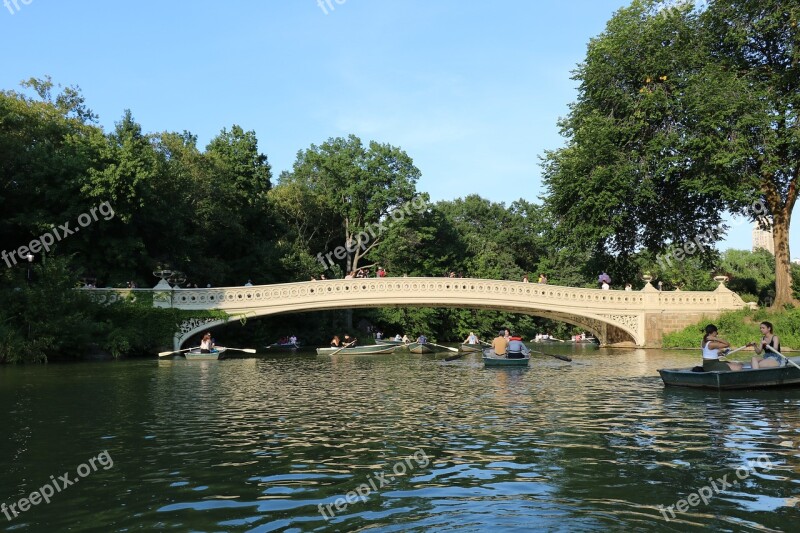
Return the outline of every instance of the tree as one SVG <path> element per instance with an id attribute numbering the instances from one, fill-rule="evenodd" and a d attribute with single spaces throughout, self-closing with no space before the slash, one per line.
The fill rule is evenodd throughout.
<path id="1" fill-rule="evenodd" d="M 793 301 L 789 241 L 789 232 L 792 214 L 797 198 L 800 163 L 800 34 L 797 27 L 800 16 L 800 4 L 794 0 L 714 0 L 700 17 L 705 36 L 708 61 L 704 72 L 728 79 L 727 87 L 736 88 L 736 93 L 722 92 L 711 83 L 697 87 L 698 100 L 718 104 L 730 118 L 716 123 L 716 133 L 724 133 L 728 146 L 718 146 L 708 155 L 720 163 L 715 165 L 723 179 L 741 180 L 741 187 L 751 197 L 761 197 L 767 206 L 773 231 L 775 258 L 776 307 Z M 705 127 L 700 133 L 714 134 Z"/>
<path id="2" fill-rule="evenodd" d="M 686 2 L 676 6 L 651 0 L 637 0 L 612 16 L 604 33 L 590 42 L 586 60 L 574 73 L 580 83 L 578 100 L 560 124 L 568 145 L 545 154 L 543 163 L 548 205 L 556 221 L 556 233 L 562 241 L 589 245 L 595 270 L 605 263 L 614 263 L 618 276 L 631 277 L 636 267 L 634 254 L 643 249 L 656 253 L 671 244 L 698 242 L 700 260 L 709 266 L 717 259 L 710 242 L 716 241 L 727 229 L 721 222 L 725 209 L 737 211 L 763 200 L 773 220 L 776 254 L 777 305 L 791 300 L 788 239 L 789 220 L 796 199 L 800 138 L 796 135 L 798 104 L 797 33 L 798 4 L 784 1 L 711 0 L 703 11 Z M 745 212 L 753 218 L 761 213 Z"/>
<path id="3" fill-rule="evenodd" d="M 411 158 L 400 148 L 371 141 L 366 148 L 354 134 L 346 138 L 331 138 L 320 146 L 312 145 L 309 149 L 299 152 L 292 171 L 281 175 L 280 186 L 299 187 L 303 194 L 311 194 L 323 210 L 308 215 L 321 218 L 327 215 L 331 220 L 318 220 L 322 224 L 336 225 L 339 229 L 330 241 L 325 243 L 325 249 L 314 254 L 321 263 L 333 264 L 339 261 L 347 272 L 357 269 L 360 261 L 381 241 L 385 227 L 391 225 L 393 213 L 396 219 L 402 219 L 413 211 L 407 208 L 416 195 L 416 183 L 420 175 Z M 341 246 L 340 253 L 334 254 L 336 246 Z"/>

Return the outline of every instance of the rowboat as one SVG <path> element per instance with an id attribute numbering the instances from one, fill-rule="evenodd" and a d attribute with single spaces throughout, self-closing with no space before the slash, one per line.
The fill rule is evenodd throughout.
<path id="1" fill-rule="evenodd" d="M 658 369 L 665 386 L 689 387 L 722 390 L 800 386 L 800 370 L 787 362 L 788 366 L 758 369 L 754 369 L 747 367 L 740 371 L 694 371 L 694 367 L 674 369 Z M 790 358 L 795 364 L 800 363 L 800 357 Z"/>
<path id="2" fill-rule="evenodd" d="M 574 340 L 572 341 L 576 344 L 599 344 L 599 340 L 596 338 L 592 337 L 588 337 L 584 339 Z"/>
<path id="3" fill-rule="evenodd" d="M 414 342 L 407 345 L 408 349 L 411 353 L 420 354 L 428 354 L 437 352 L 435 348 L 427 344 L 422 344 Z"/>
<path id="4" fill-rule="evenodd" d="M 529 365 L 530 355 L 523 358 L 514 358 L 510 359 L 506 357 L 497 357 L 495 354 L 494 349 L 488 348 L 483 350 L 483 359 L 485 367 L 526 367 Z"/>
<path id="5" fill-rule="evenodd" d="M 295 343 L 274 343 L 265 347 L 272 352 L 295 352 L 299 347 L 299 345 Z"/>
<path id="6" fill-rule="evenodd" d="M 404 346 L 405 344 L 402 340 L 386 339 L 382 339 L 380 340 L 376 340 L 376 343 L 381 344 L 399 346 Z"/>
<path id="7" fill-rule="evenodd" d="M 219 347 L 214 349 L 207 353 L 202 353 L 199 348 L 195 348 L 183 354 L 187 360 L 218 360 L 220 356 L 228 349 L 224 347 Z"/>
<path id="8" fill-rule="evenodd" d="M 459 351 L 469 353 L 473 353 L 482 352 L 483 349 L 481 345 L 477 344 L 463 344 L 459 346 Z"/>
<path id="9" fill-rule="evenodd" d="M 392 345 L 367 345 L 365 346 L 343 348 L 317 348 L 316 352 L 319 355 L 327 355 L 335 353 L 345 355 L 345 354 L 358 355 L 380 355 L 393 353 L 397 347 Z"/>

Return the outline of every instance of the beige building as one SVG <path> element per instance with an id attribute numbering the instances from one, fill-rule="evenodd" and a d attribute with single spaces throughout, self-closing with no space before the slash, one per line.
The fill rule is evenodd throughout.
<path id="1" fill-rule="evenodd" d="M 752 232 L 752 251 L 756 251 L 758 249 L 765 249 L 774 255 L 774 247 L 773 234 L 771 229 L 765 230 L 760 229 L 757 220 L 754 224 Z"/>

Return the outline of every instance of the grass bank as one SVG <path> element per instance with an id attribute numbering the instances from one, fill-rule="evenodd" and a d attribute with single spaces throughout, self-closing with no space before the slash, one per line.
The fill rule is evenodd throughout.
<path id="1" fill-rule="evenodd" d="M 718 327 L 720 337 L 730 342 L 735 348 L 750 342 L 759 340 L 761 336 L 759 329 L 760 322 L 767 321 L 773 324 L 775 334 L 779 336 L 783 351 L 800 348 L 800 309 L 780 310 L 760 309 L 755 311 L 749 310 L 743 310 L 725 313 L 716 319 L 710 319 L 699 322 L 680 331 L 664 335 L 663 342 L 663 348 L 699 348 L 703 335 L 702 329 L 711 322 Z"/>

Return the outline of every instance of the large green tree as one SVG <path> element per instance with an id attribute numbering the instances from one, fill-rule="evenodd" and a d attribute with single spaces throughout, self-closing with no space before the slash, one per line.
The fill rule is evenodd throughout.
<path id="1" fill-rule="evenodd" d="M 324 265 L 337 264 L 347 272 L 359 268 L 359 263 L 384 239 L 384 233 L 393 223 L 420 211 L 418 203 L 413 207 L 408 204 L 416 197 L 416 183 L 420 175 L 411 158 L 400 148 L 371 141 L 367 147 L 353 134 L 347 138 L 332 138 L 318 146 L 312 145 L 309 149 L 299 152 L 292 171 L 281 174 L 279 187 L 291 188 L 302 195 L 308 195 L 312 198 L 303 202 L 318 209 L 314 212 L 305 214 L 316 221 L 312 225 L 301 223 L 303 233 L 327 237 L 323 249 L 308 251 Z M 334 233 L 319 228 L 325 225 L 337 228 Z M 293 196 L 292 191 L 285 191 L 284 200 Z M 297 215 L 291 214 L 295 227 L 299 221 Z M 340 254 L 334 253 L 338 247 Z"/>
<path id="2" fill-rule="evenodd" d="M 669 246 L 687 244 L 709 267 L 716 259 L 712 244 L 727 230 L 721 220 L 726 209 L 752 217 L 771 214 L 776 250 L 776 305 L 792 300 L 788 237 L 791 214 L 796 199 L 800 138 L 797 134 L 798 62 L 797 3 L 778 0 L 712 0 L 700 9 L 687 2 L 674 3 L 638 0 L 614 14 L 604 33 L 590 42 L 585 62 L 577 68 L 574 78 L 580 82 L 579 97 L 560 124 L 567 142 L 564 148 L 546 153 L 543 163 L 548 205 L 555 217 L 557 234 L 564 241 L 587 247 L 593 255 L 588 268 L 598 270 L 611 263 L 618 276 L 630 278 L 636 269 L 635 253 L 643 249 L 666 253 Z M 761 201 L 767 210 L 753 209 Z"/>

